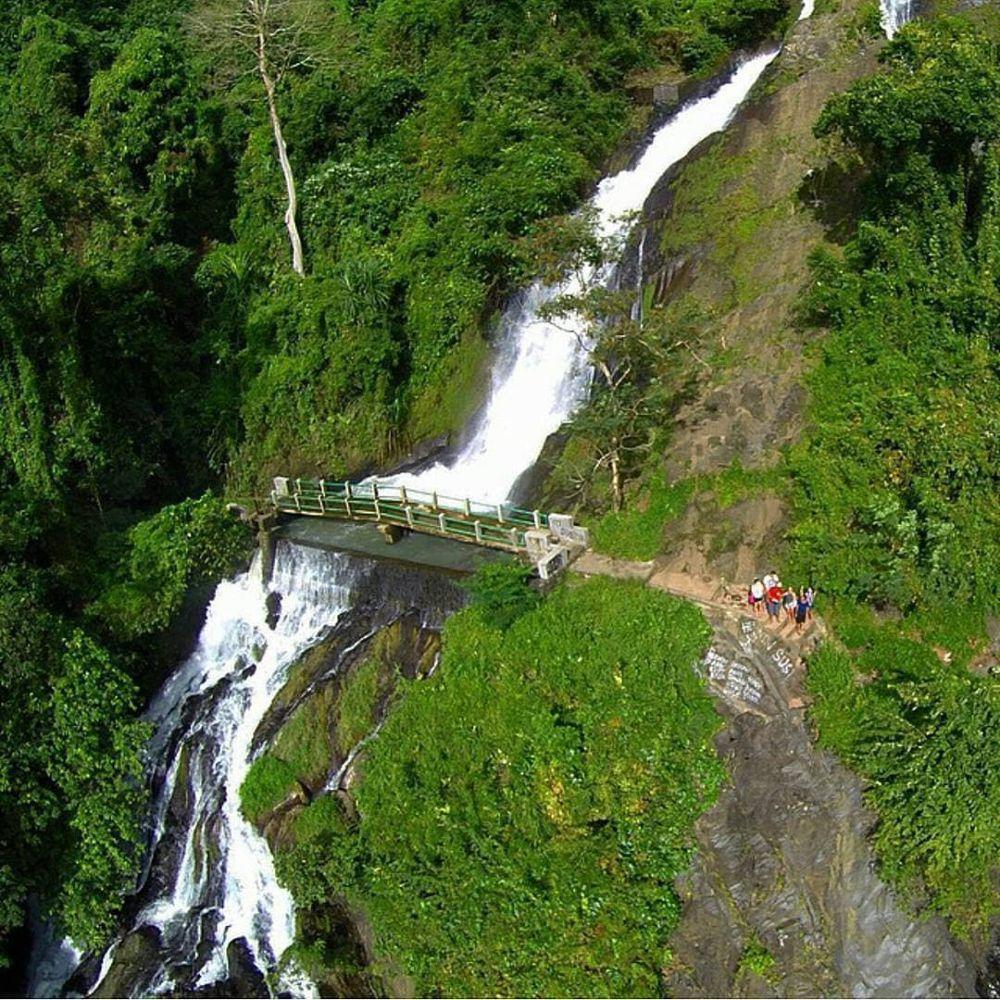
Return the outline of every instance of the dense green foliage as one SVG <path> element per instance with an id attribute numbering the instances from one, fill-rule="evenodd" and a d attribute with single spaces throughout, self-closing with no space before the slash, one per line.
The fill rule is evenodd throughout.
<path id="1" fill-rule="evenodd" d="M 379 696 L 379 662 L 373 658 L 366 661 L 353 670 L 345 682 L 339 699 L 336 729 L 337 749 L 345 755 L 372 731 L 376 706 Z"/>
<path id="2" fill-rule="evenodd" d="M 451 400 L 476 389 L 463 357 L 476 350 L 477 332 L 514 276 L 530 265 L 520 241 L 538 220 L 573 207 L 630 119 L 621 84 L 627 72 L 670 57 L 692 68 L 708 68 L 728 49 L 774 27 L 788 11 L 780 0 L 690 4 L 669 0 L 615 0 L 603 3 L 520 2 L 511 6 L 438 0 L 418 5 L 386 2 L 362 6 L 356 18 L 357 43 L 336 78 L 295 81 L 288 92 L 290 142 L 302 181 L 304 235 L 312 261 L 308 281 L 274 289 L 245 306 L 250 349 L 241 352 L 242 414 L 246 435 L 239 452 L 240 475 L 247 481 L 263 467 L 297 465 L 338 472 L 409 437 L 451 429 L 441 419 L 461 415 Z M 277 178 L 260 161 L 271 154 L 261 132 L 244 156 L 237 246 L 217 252 L 254 273 L 254 262 L 282 259 L 273 205 Z M 207 260 L 214 295 L 229 303 L 230 268 Z M 332 142 L 314 133 L 316 116 L 325 122 Z"/>
<path id="3" fill-rule="evenodd" d="M 959 20 L 942 19 L 910 26 L 885 50 L 885 70 L 830 101 L 818 125 L 819 133 L 838 137 L 845 152 L 867 176 L 864 217 L 842 256 L 818 255 L 810 304 L 813 316 L 829 326 L 812 382 L 812 429 L 789 461 L 798 503 L 792 555 L 803 572 L 840 600 L 831 620 L 850 652 L 828 644 L 809 663 L 819 737 L 870 781 L 868 796 L 880 815 L 875 844 L 887 875 L 948 911 L 960 933 L 981 933 L 1000 902 L 997 892 L 1000 684 L 996 676 L 977 676 L 967 668 L 984 647 L 983 618 L 1000 596 L 1000 132 L 1000 49 L 986 34 Z M 902 622 L 880 625 L 860 603 L 903 611 Z M 944 664 L 929 644 L 938 643 L 951 662 Z"/>
<path id="4" fill-rule="evenodd" d="M 235 570 L 246 558 L 250 540 L 246 527 L 226 512 L 210 494 L 191 499 L 163 508 L 153 516 L 136 524 L 127 533 L 128 552 L 125 564 L 116 574 L 117 579 L 89 609 L 91 614 L 103 619 L 116 636 L 131 639 L 165 628 L 180 609 L 190 589 L 214 582 Z"/>
<path id="5" fill-rule="evenodd" d="M 516 561 L 489 563 L 480 568 L 466 585 L 473 597 L 473 606 L 479 608 L 484 618 L 497 628 L 503 630 L 536 605 L 539 599 L 538 593 L 530 587 L 529 582 L 532 572 L 530 567 Z"/>
<path id="6" fill-rule="evenodd" d="M 279 872 L 307 908 L 346 893 L 349 903 L 363 907 L 374 928 L 379 971 L 411 974 L 421 995 L 649 995 L 655 991 L 668 937 L 680 910 L 671 881 L 688 861 L 693 821 L 713 799 L 723 774 L 710 740 L 720 722 L 691 667 L 707 643 L 708 627 L 695 608 L 636 584 L 596 580 L 562 588 L 502 631 L 477 607 L 461 613 L 447 622 L 441 667 L 431 679 L 410 686 L 367 753 L 356 794 L 360 819 L 349 826 L 333 807 L 314 804 L 299 819 L 297 845 L 278 858 Z M 329 822 L 314 821 L 319 808 L 327 808 Z"/>
<path id="7" fill-rule="evenodd" d="M 484 353 L 481 331 L 507 286 L 535 267 L 529 237 L 539 219 L 574 207 L 634 117 L 624 86 L 631 72 L 667 62 L 678 71 L 710 71 L 728 51 L 777 28 L 790 16 L 786 0 L 523 0 L 501 5 L 485 0 L 373 0 L 335 5 L 342 31 L 325 59 L 306 61 L 284 76 L 276 98 L 300 195 L 308 275 L 291 274 L 282 220 L 284 191 L 259 80 L 250 75 L 231 84 L 184 20 L 193 3 L 162 0 L 11 0 L 0 13 L 0 566 L 10 607 L 30 607 L 37 627 L 3 616 L 4 679 L 12 737 L 0 750 L 2 792 L 0 936 L 20 922 L 26 892 L 35 891 L 66 918 L 65 930 L 90 941 L 107 926 L 134 861 L 128 828 L 111 808 L 82 831 L 105 792 L 83 784 L 59 791 L 71 779 L 43 759 L 59 743 L 55 695 L 81 656 L 90 664 L 86 680 L 110 705 L 88 746 L 109 748 L 106 789 L 130 789 L 141 732 L 134 724 L 135 694 L 156 684 L 197 589 L 232 567 L 241 545 L 215 500 L 201 496 L 207 488 L 249 493 L 274 471 L 341 473 L 400 451 L 412 438 L 452 429 L 470 406 Z M 85 867 L 95 887 L 89 906 L 68 902 Z M 139 816 L 142 807 L 123 790 L 118 800 Z M 32 732 L 32 749 L 18 747 L 18 732 Z M 75 635 L 72 655 L 59 647 Z"/>
<path id="8" fill-rule="evenodd" d="M 147 728 L 134 720 L 135 686 L 105 649 L 46 610 L 45 591 L 40 574 L 20 568 L 0 570 L 0 698 L 4 707 L 0 717 L 0 881 L 3 887 L 2 928 L 19 925 L 28 893 L 37 893 L 71 927 L 80 943 L 97 944 L 110 929 L 114 903 L 129 886 L 133 875 L 133 849 L 142 813 L 139 749 Z"/>
<path id="9" fill-rule="evenodd" d="M 793 458 L 792 469 L 799 491 L 796 555 L 808 578 L 822 581 L 826 591 L 909 611 L 936 606 L 949 613 L 954 606 L 995 607 L 1000 596 L 1000 380 L 998 374 L 1000 311 L 1000 66 L 996 44 L 962 21 L 944 20 L 911 26 L 886 50 L 886 70 L 829 102 L 818 130 L 838 137 L 868 175 L 865 218 L 842 256 L 819 255 L 811 304 L 815 317 L 829 326 L 819 366 L 812 380 L 812 426 L 807 443 Z"/>
<path id="10" fill-rule="evenodd" d="M 889 877 L 948 912 L 958 933 L 982 935 L 1000 905 L 996 869 L 1000 846 L 1000 712 L 1000 685 L 995 678 L 976 676 L 962 664 L 943 664 L 929 647 L 899 636 L 892 627 L 854 626 L 842 631 L 859 650 L 856 659 L 829 644 L 810 660 L 809 686 L 816 698 L 813 713 L 824 745 L 834 750 L 870 782 L 868 796 L 881 817 L 874 837 L 881 864 Z"/>

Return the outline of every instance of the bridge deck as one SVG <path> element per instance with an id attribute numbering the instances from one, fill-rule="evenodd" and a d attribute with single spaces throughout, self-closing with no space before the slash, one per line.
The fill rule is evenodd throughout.
<path id="1" fill-rule="evenodd" d="M 281 513 L 395 525 L 409 530 L 513 552 L 525 552 L 528 548 L 525 533 L 530 530 L 543 530 L 548 527 L 548 517 L 540 512 L 525 510 L 506 503 L 492 504 L 375 482 L 357 483 L 302 479 L 278 479 L 271 497 L 276 509 Z"/>
<path id="2" fill-rule="evenodd" d="M 351 553 L 357 556 L 430 570 L 460 577 L 474 573 L 485 564 L 513 559 L 515 555 L 501 550 L 473 545 L 451 539 L 412 532 L 389 546 L 379 533 L 375 524 L 316 517 L 290 517 L 273 532 L 275 540 L 285 540 L 304 546 Z"/>

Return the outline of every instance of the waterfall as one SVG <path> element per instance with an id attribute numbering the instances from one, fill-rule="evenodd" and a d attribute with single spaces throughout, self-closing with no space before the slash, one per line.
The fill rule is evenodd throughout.
<path id="1" fill-rule="evenodd" d="M 158 888 L 134 918 L 133 928 L 153 928 L 158 932 L 161 966 L 144 982 L 131 983 L 136 993 L 154 995 L 208 985 L 227 977 L 229 945 L 243 938 L 258 969 L 272 970 L 295 937 L 294 908 L 290 894 L 278 883 L 267 843 L 241 814 L 239 790 L 249 769 L 253 734 L 287 675 L 288 668 L 332 627 L 350 604 L 351 584 L 363 563 L 344 555 L 278 543 L 271 583 L 262 581 L 259 555 L 246 574 L 218 585 L 193 655 L 169 678 L 150 705 L 145 717 L 155 727 L 148 749 L 156 793 L 145 880 Z M 309 982 L 289 969 L 279 989 L 298 996 L 312 993 Z M 282 595 L 280 616 L 271 628 L 266 598 L 272 590 Z M 114 964 L 114 947 L 105 955 L 99 982 Z M 188 802 L 183 811 L 172 808 L 176 796 Z"/>
<path id="2" fill-rule="evenodd" d="M 515 298 L 504 313 L 489 398 L 475 422 L 475 431 L 449 464 L 439 463 L 421 472 L 398 475 L 391 482 L 494 503 L 505 500 L 521 473 L 533 464 L 549 435 L 556 431 L 585 399 L 590 379 L 584 328 L 578 322 L 555 325 L 539 317 L 540 307 L 560 296 L 578 293 L 593 280 L 612 281 L 615 268 L 607 266 L 599 276 L 590 270 L 556 285 L 535 284 Z M 602 180 L 591 200 L 599 233 L 606 238 L 623 235 L 663 174 L 704 139 L 724 128 L 779 49 L 772 49 L 741 64 L 729 80 L 711 94 L 684 107 L 656 131 L 633 167 Z"/>
<path id="3" fill-rule="evenodd" d="M 641 325 L 644 318 L 643 300 L 644 296 L 644 280 L 645 248 L 648 232 L 647 228 L 643 226 L 637 248 L 635 285 L 636 291 L 636 296 L 631 314 L 634 321 Z"/>
<path id="4" fill-rule="evenodd" d="M 155 792 L 149 848 L 131 929 L 151 928 L 160 964 L 143 981 L 127 980 L 133 994 L 153 995 L 210 985 L 228 976 L 228 949 L 243 940 L 258 969 L 271 973 L 294 936 L 294 907 L 288 892 L 278 884 L 267 843 L 241 815 L 238 792 L 250 766 L 252 736 L 295 660 L 328 631 L 351 604 L 351 591 L 363 565 L 352 557 L 279 544 L 270 587 L 261 578 L 259 560 L 242 577 L 219 584 L 194 653 L 165 684 L 146 713 L 155 730 L 149 745 L 151 784 Z M 395 480 L 455 495 L 504 501 L 521 474 L 533 464 L 547 439 L 584 400 L 590 383 L 584 331 L 558 328 L 538 317 L 541 305 L 557 296 L 579 290 L 574 278 L 554 287 L 537 283 L 512 299 L 503 317 L 489 397 L 454 460 Z M 724 128 L 778 51 L 774 48 L 746 61 L 712 93 L 683 107 L 655 132 L 633 166 L 601 181 L 591 201 L 601 234 L 623 235 L 663 174 L 706 138 Z M 278 990 L 293 996 L 310 995 L 313 984 L 286 971 Z M 281 614 L 273 628 L 268 624 L 268 590 L 282 594 Z M 103 957 L 101 980 L 115 967 L 115 945 Z M 613 281 L 613 267 L 582 279 Z"/>
<path id="5" fill-rule="evenodd" d="M 248 771 L 251 739 L 292 663 L 327 631 L 348 606 L 354 564 L 347 556 L 279 544 L 269 587 L 261 579 L 259 556 L 244 576 L 219 584 L 195 653 L 163 688 L 150 707 L 148 717 L 156 726 L 149 753 L 166 772 L 159 799 L 164 806 L 172 794 L 184 754 L 193 802 L 188 813 L 183 855 L 172 889 L 146 907 L 136 921 L 160 928 L 165 948 L 187 960 L 199 952 L 201 915 L 209 911 L 215 923 L 214 943 L 196 976 L 198 986 L 226 977 L 226 947 L 238 938 L 244 938 L 259 969 L 271 969 L 294 938 L 294 911 L 290 894 L 277 883 L 268 846 L 241 814 L 239 790 Z M 273 629 L 268 626 L 267 594 L 273 589 L 282 595 L 281 613 Z M 221 696 L 206 699 L 190 719 L 185 709 L 192 700 L 221 688 Z M 153 845 L 154 852 L 166 829 L 162 807 Z M 211 864 L 210 836 L 220 863 Z M 174 740 L 180 726 L 186 727 L 181 741 Z M 166 748 L 173 747 L 172 760 L 167 764 Z"/>
<path id="6" fill-rule="evenodd" d="M 913 18 L 914 14 L 915 0 L 880 0 L 881 16 L 882 24 L 887 37 L 892 39 L 899 29 Z"/>

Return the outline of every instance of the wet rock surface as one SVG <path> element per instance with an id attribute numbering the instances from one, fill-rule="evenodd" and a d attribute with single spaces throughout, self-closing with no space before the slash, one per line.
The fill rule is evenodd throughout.
<path id="1" fill-rule="evenodd" d="M 679 886 L 684 904 L 681 922 L 670 940 L 675 962 L 664 973 L 664 992 L 676 996 L 765 996 L 940 997 L 976 995 L 976 975 L 972 962 L 955 947 L 940 916 L 913 914 L 879 877 L 867 836 L 875 819 L 863 802 L 861 780 L 813 745 L 802 710 L 788 707 L 801 703 L 805 664 L 800 659 L 817 635 L 779 637 L 762 621 L 720 611 L 710 614 L 716 637 L 700 668 L 728 723 L 716 742 L 731 778 L 714 807 L 701 817 L 696 827 L 698 854 Z M 752 948 L 769 956 L 766 976 L 757 974 L 746 959 Z"/>

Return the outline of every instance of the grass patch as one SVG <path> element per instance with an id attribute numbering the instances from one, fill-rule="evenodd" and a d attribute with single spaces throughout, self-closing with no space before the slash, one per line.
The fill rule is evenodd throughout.
<path id="1" fill-rule="evenodd" d="M 699 478 L 699 490 L 710 490 L 714 493 L 719 509 L 724 510 L 753 496 L 768 492 L 781 494 L 787 482 L 787 473 L 782 465 L 765 469 L 745 469 L 737 459 L 730 466 L 713 476 Z"/>
<path id="2" fill-rule="evenodd" d="M 619 558 L 647 561 L 652 559 L 662 550 L 664 530 L 669 523 L 681 515 L 689 502 L 696 494 L 711 491 L 720 511 L 764 492 L 782 493 L 788 477 L 783 467 L 759 470 L 745 470 L 737 460 L 714 476 L 695 476 L 669 486 L 658 471 L 624 511 L 605 514 L 591 524 L 592 545 L 597 551 Z M 731 539 L 718 544 L 729 546 Z"/>
<path id="3" fill-rule="evenodd" d="M 370 659 L 359 665 L 347 679 L 341 693 L 336 734 L 337 748 L 341 754 L 345 754 L 370 732 L 374 724 L 374 714 L 379 695 L 379 677 L 380 663 L 375 659 Z"/>
<path id="4" fill-rule="evenodd" d="M 241 808 L 244 814 L 251 822 L 255 822 L 267 812 L 284 800 L 298 776 L 295 767 L 271 753 L 267 752 L 253 762 L 240 789 Z"/>
<path id="5" fill-rule="evenodd" d="M 281 728 L 272 747 L 253 763 L 240 790 L 243 813 L 253 822 L 288 797 L 297 781 L 310 785 L 319 784 L 324 778 L 331 759 L 330 727 L 330 713 L 335 693 L 331 687 L 313 695 L 295 710 Z"/>
<path id="6" fill-rule="evenodd" d="M 333 795 L 324 794 L 313 799 L 297 816 L 294 823 L 294 831 L 297 842 L 303 843 L 320 841 L 332 834 L 341 833 L 346 829 L 339 804 Z"/>
<path id="7" fill-rule="evenodd" d="M 622 511 L 608 513 L 591 525 L 593 547 L 603 553 L 619 558 L 646 561 L 654 558 L 661 549 L 664 526 L 682 513 L 694 491 L 694 480 L 687 480 L 670 486 L 659 474 L 629 507 Z"/>
<path id="8" fill-rule="evenodd" d="M 335 695 L 333 689 L 328 688 L 320 691 L 310 697 L 300 705 L 282 727 L 271 751 L 292 766 L 303 780 L 320 780 L 330 763 L 330 711 Z"/>
<path id="9" fill-rule="evenodd" d="M 441 369 L 432 381 L 416 395 L 411 407 L 406 427 L 406 436 L 415 443 L 455 432 L 465 424 L 481 401 L 488 382 L 491 356 L 488 343 L 482 337 L 469 335 L 454 347 L 442 361 Z"/>
<path id="10" fill-rule="evenodd" d="M 731 283 L 729 294 L 711 304 L 717 308 L 729 309 L 752 300 L 768 287 L 770 276 L 758 271 L 760 256 L 754 250 L 762 230 L 772 227 L 790 213 L 792 205 L 783 200 L 768 204 L 762 197 L 759 174 L 766 171 L 765 150 L 757 148 L 734 155 L 725 136 L 719 136 L 704 153 L 685 165 L 673 187 L 676 198 L 670 226 L 663 232 L 662 251 L 668 257 L 689 253 L 693 247 L 709 247 L 710 258 Z M 790 80 L 781 78 L 770 87 L 785 86 Z"/>
<path id="11" fill-rule="evenodd" d="M 680 913 L 672 879 L 689 863 L 693 822 L 714 798 L 725 774 L 711 744 L 720 721 L 692 669 L 711 632 L 694 607 L 636 584 L 597 579 L 563 587 L 501 632 L 472 607 L 448 620 L 440 670 L 422 684 L 410 686 L 370 750 L 357 796 L 359 824 L 347 834 L 321 816 L 319 839 L 299 844 L 280 866 L 297 899 L 341 894 L 365 910 L 375 937 L 378 965 L 405 970 L 421 995 L 653 995 L 668 936 Z"/>

